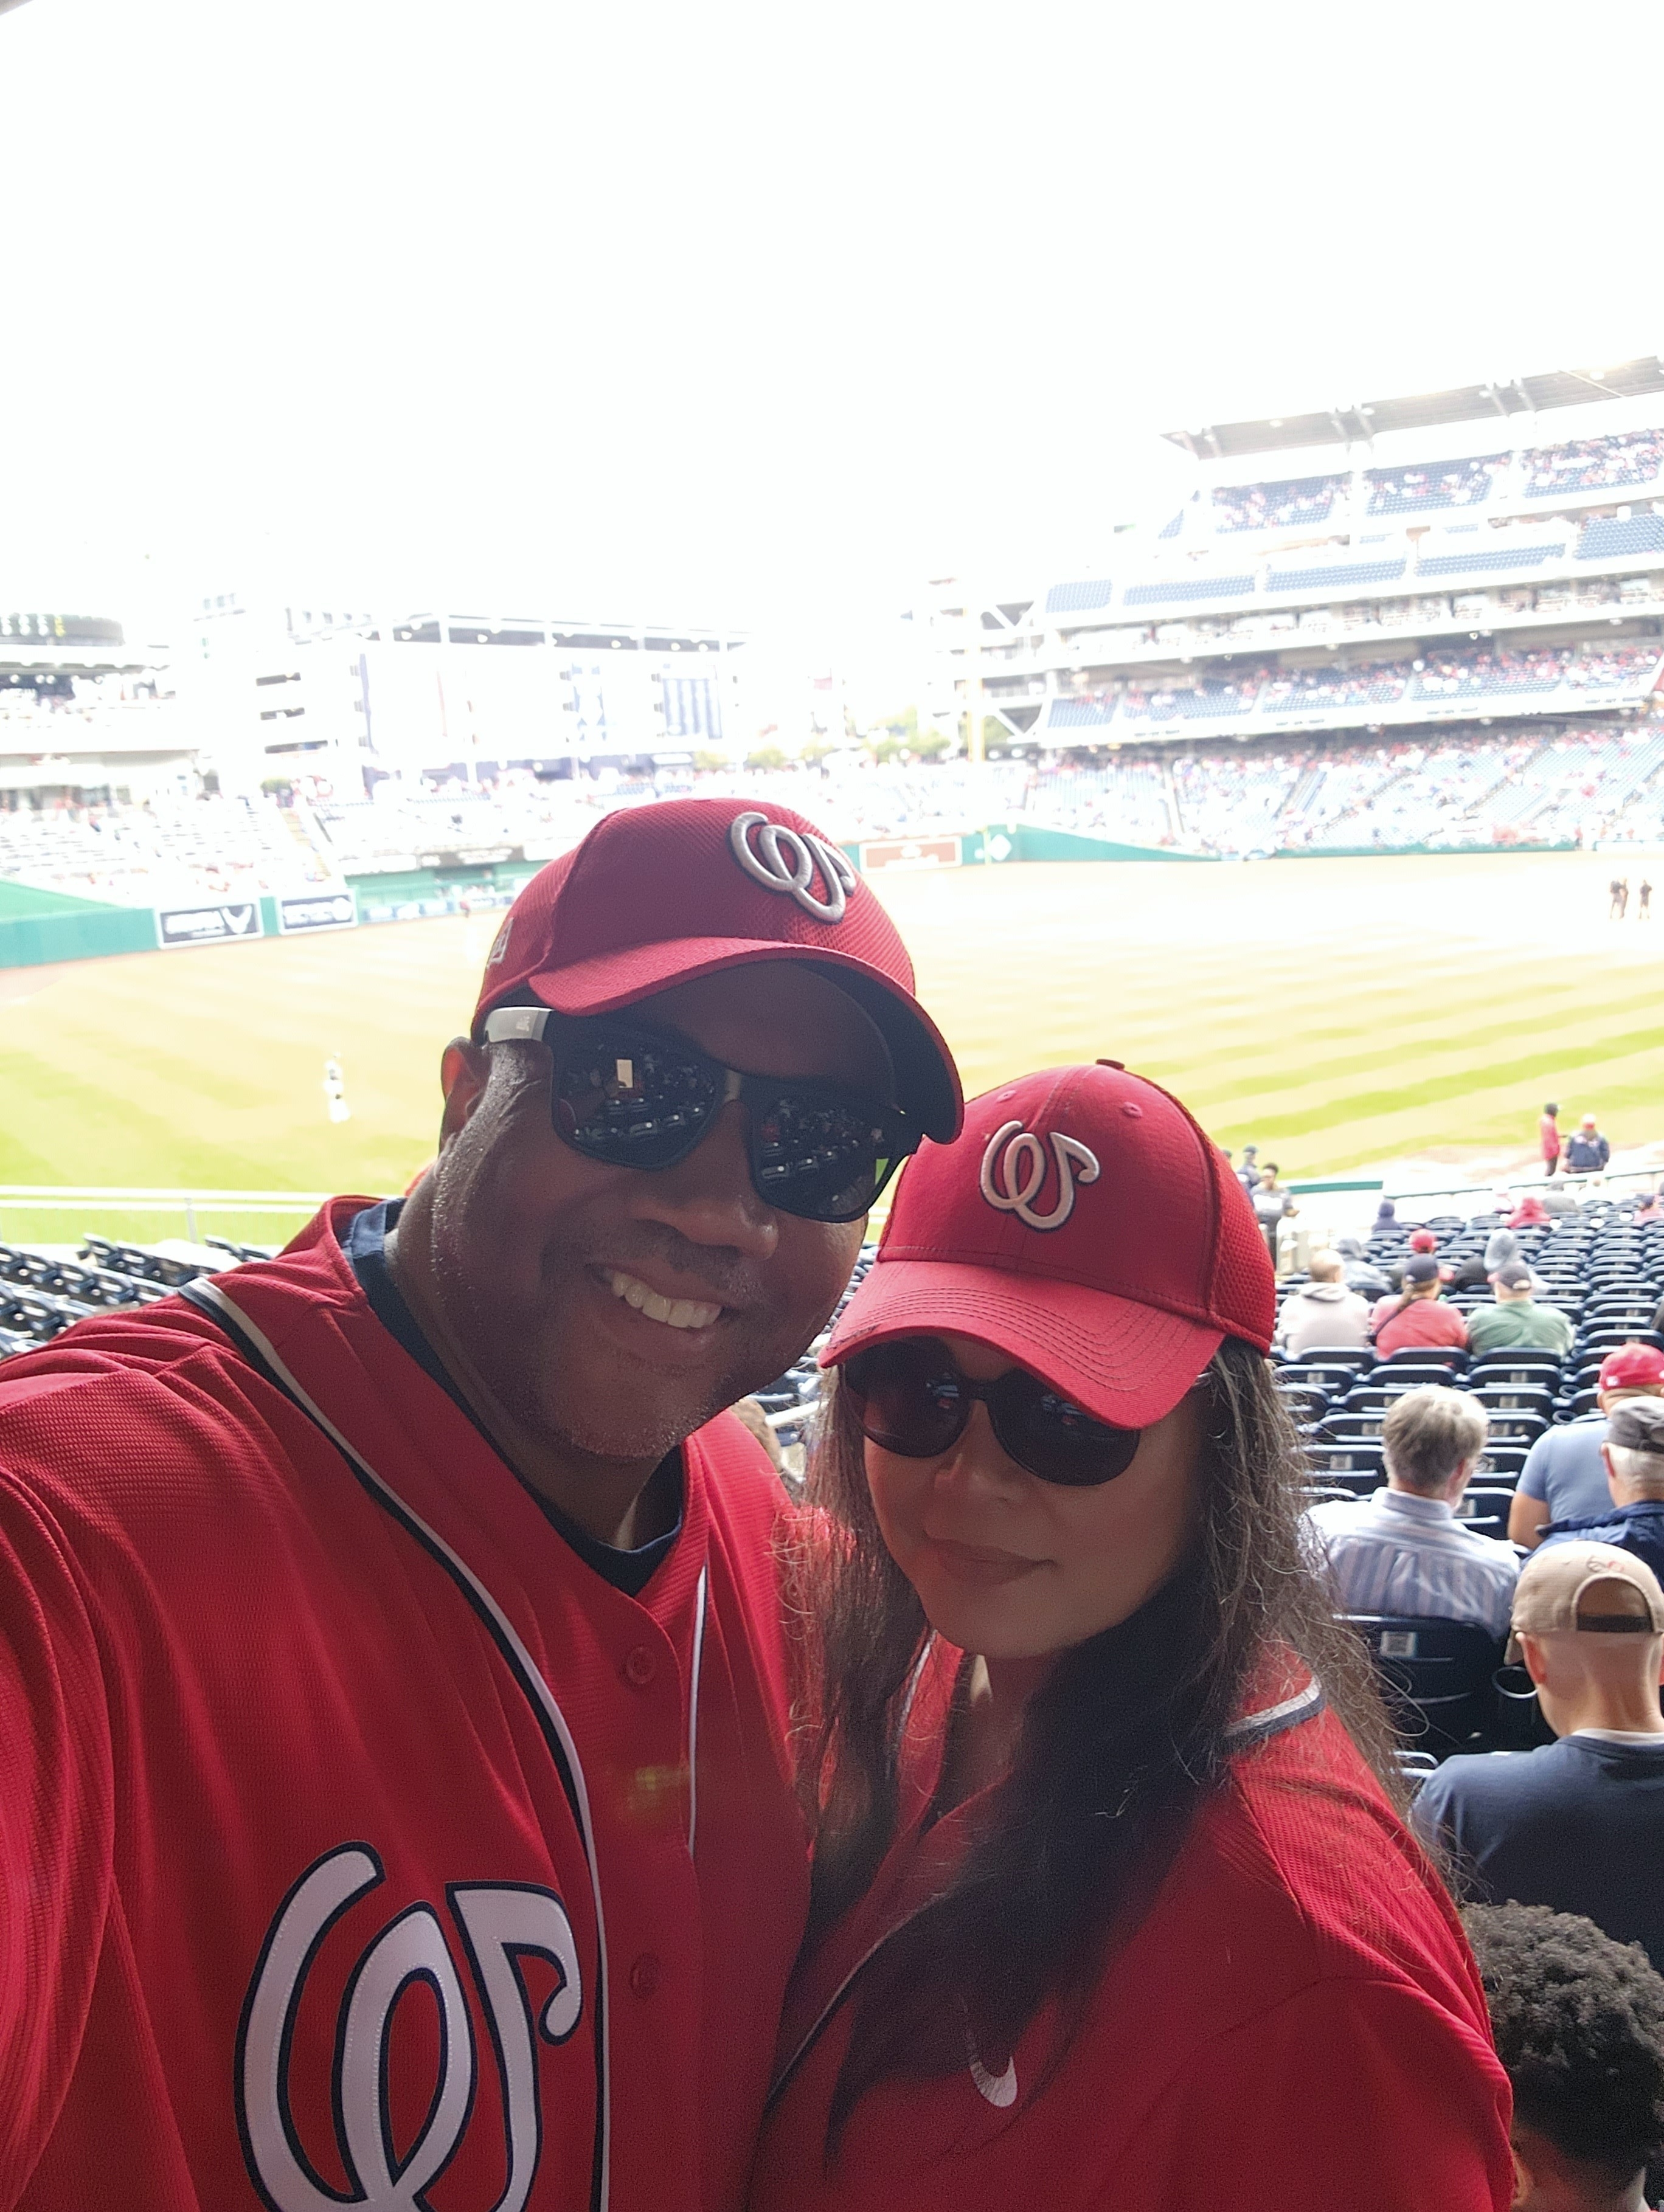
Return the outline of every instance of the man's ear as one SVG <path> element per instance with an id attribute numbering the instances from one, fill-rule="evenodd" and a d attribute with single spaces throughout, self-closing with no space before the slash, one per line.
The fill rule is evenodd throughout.
<path id="1" fill-rule="evenodd" d="M 489 1080 L 490 1063 L 486 1048 L 460 1036 L 449 1042 L 442 1057 L 441 1079 L 445 1100 L 441 1128 L 441 1147 L 456 1135 L 469 1120 L 484 1095 Z"/>
<path id="2" fill-rule="evenodd" d="M 1541 1645 L 1533 1636 L 1515 1631 L 1521 1650 L 1521 1660 L 1533 1684 L 1540 1687 L 1547 1671 Z"/>

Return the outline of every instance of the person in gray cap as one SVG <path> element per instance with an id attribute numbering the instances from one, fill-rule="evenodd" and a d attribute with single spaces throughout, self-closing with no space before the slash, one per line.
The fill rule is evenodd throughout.
<path id="1" fill-rule="evenodd" d="M 1664 1591 L 1649 1567 L 1630 1552 L 1582 1540 L 1543 1547 L 1522 1566 L 1514 1601 L 1510 1658 L 1518 1652 L 1536 1686 L 1541 1712 L 1559 1741 L 1528 1753 L 1457 1755 L 1427 1779 L 1412 1808 L 1412 1824 L 1450 1852 L 1464 1893 L 1476 1903 L 1515 1902 L 1585 1915 L 1618 1942 L 1640 1942 L 1655 1966 L 1664 1966 L 1664 1889 L 1655 1872 L 1664 1844 L 1664 1723 L 1658 1689 L 1664 1662 Z"/>
<path id="2" fill-rule="evenodd" d="M 1566 1315 L 1552 1306 L 1539 1306 L 1534 1302 L 1532 1271 L 1521 1259 L 1512 1259 L 1499 1266 L 1490 1277 L 1495 1304 L 1478 1307 L 1466 1316 L 1469 1347 L 1475 1354 L 1519 1347 L 1545 1348 L 1563 1358 L 1572 1343 L 1573 1328 Z"/>
<path id="3" fill-rule="evenodd" d="M 1641 1558 L 1664 1582 L 1664 1401 L 1643 1397 L 1622 1402 L 1611 1413 L 1601 1451 L 1613 1504 L 1612 1512 L 1551 1522 L 1544 1534 L 1543 1548 L 1570 1539 L 1593 1540 Z"/>

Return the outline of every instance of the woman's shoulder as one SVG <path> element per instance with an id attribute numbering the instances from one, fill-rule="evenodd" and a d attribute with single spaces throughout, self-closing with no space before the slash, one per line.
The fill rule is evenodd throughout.
<path id="1" fill-rule="evenodd" d="M 1254 1929 L 1291 1979 L 1407 1979 L 1466 2015 L 1473 2009 L 1474 1987 L 1467 1948 L 1444 1886 L 1336 1716 L 1319 1703 L 1291 1725 L 1255 1732 L 1252 1713 L 1239 1726 L 1239 1747 L 1222 1786 L 1205 1806 L 1185 1856 L 1186 1885 L 1210 1900 L 1207 1909 L 1222 1928 Z"/>

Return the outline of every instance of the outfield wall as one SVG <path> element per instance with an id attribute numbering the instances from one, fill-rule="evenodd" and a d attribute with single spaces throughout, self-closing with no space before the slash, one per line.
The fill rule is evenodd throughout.
<path id="1" fill-rule="evenodd" d="M 418 869 L 384 874 L 354 874 L 341 884 L 294 893 L 159 908 L 121 907 L 0 880 L 0 969 L 21 968 L 197 944 L 430 918 L 505 907 L 537 871 L 537 863 L 496 864 L 445 870 Z M 1058 861 L 1221 864 L 1222 855 L 1128 843 L 1083 832 L 1009 820 L 972 829 L 852 842 L 841 848 L 862 872 Z M 1575 851 L 1575 843 L 1566 841 L 1551 844 L 1474 845 L 1280 848 L 1264 856 L 1278 860 L 1476 855 Z"/>

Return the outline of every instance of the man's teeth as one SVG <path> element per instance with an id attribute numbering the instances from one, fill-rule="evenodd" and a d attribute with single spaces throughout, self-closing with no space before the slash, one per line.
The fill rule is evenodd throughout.
<path id="1" fill-rule="evenodd" d="M 608 1279 L 613 1293 L 649 1318 L 677 1328 L 698 1328 L 715 1323 L 722 1310 L 720 1304 L 686 1299 L 668 1300 L 634 1278 L 618 1271 L 609 1271 Z"/>

